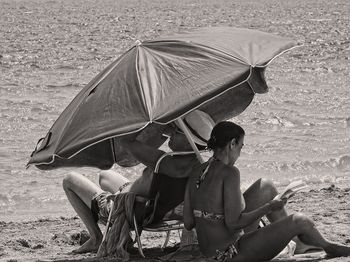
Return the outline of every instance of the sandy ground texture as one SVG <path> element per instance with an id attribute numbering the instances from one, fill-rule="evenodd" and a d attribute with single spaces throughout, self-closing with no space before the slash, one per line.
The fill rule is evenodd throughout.
<path id="1" fill-rule="evenodd" d="M 40 219 L 35 221 L 0 223 L 1 240 L 0 241 L 0 261 L 101 261 L 106 261 L 96 259 L 95 254 L 79 255 L 73 255 L 68 253 L 77 248 L 82 241 L 86 240 L 85 228 L 81 221 L 76 217 L 61 217 L 56 219 Z M 348 205 L 350 198 L 350 186 L 341 188 L 331 185 L 324 185 L 311 188 L 304 192 L 300 192 L 289 200 L 287 207 L 290 213 L 295 212 L 301 212 L 308 215 L 314 220 L 316 225 L 327 239 L 344 244 L 350 245 L 350 212 Z M 146 232 L 142 234 L 142 240 L 147 259 L 142 259 L 135 250 L 135 254 L 132 254 L 131 261 L 157 261 L 157 257 L 162 256 L 173 251 L 179 241 L 179 237 L 177 233 L 172 234 L 168 248 L 163 252 L 160 248 L 165 238 L 164 233 L 152 233 Z M 350 261 L 350 258 L 323 259 L 330 262 L 343 261 Z M 300 257 L 298 261 L 320 261 L 312 259 L 302 259 Z"/>

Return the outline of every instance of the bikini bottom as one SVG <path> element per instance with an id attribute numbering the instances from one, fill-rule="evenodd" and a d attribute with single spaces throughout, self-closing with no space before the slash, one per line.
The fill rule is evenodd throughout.
<path id="1" fill-rule="evenodd" d="M 199 218 L 203 218 L 211 220 L 224 220 L 224 215 L 222 214 L 217 214 L 204 211 L 194 209 L 193 212 L 194 216 Z"/>
<path id="2" fill-rule="evenodd" d="M 238 250 L 236 246 L 240 238 L 243 234 L 243 231 L 239 232 L 236 237 L 234 242 L 229 245 L 226 249 L 222 251 L 220 250 L 216 250 L 216 255 L 210 258 L 216 261 L 220 261 L 224 262 L 229 260 L 233 258 L 234 256 L 238 254 Z M 193 212 L 194 216 L 198 218 L 202 218 L 210 220 L 224 220 L 224 215 L 222 214 L 217 214 L 203 211 L 194 209 Z"/>
<path id="3" fill-rule="evenodd" d="M 234 243 L 233 243 L 229 245 L 224 251 L 216 250 L 216 255 L 212 257 L 210 257 L 216 261 L 224 262 L 228 261 L 234 257 L 234 256 L 238 254 L 238 250 L 235 245 Z M 237 240 L 235 243 L 236 243 L 239 241 Z"/>

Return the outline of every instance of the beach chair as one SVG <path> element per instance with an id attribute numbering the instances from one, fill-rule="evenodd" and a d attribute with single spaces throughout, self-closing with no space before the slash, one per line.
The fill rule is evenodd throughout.
<path id="1" fill-rule="evenodd" d="M 141 236 L 141 231 L 158 232 L 166 232 L 166 237 L 162 249 L 163 249 L 167 246 L 170 236 L 171 231 L 176 230 L 180 230 L 184 228 L 183 222 L 181 220 L 171 219 L 158 220 L 157 222 L 153 222 L 153 216 L 157 205 L 152 203 L 153 202 L 157 203 L 158 193 L 155 199 L 150 199 L 140 196 L 135 195 L 132 193 L 123 193 L 119 195 L 124 200 L 118 199 L 123 201 L 127 198 L 134 196 L 133 204 L 127 213 L 121 212 L 121 205 L 117 204 L 112 200 L 111 211 L 109 215 L 102 241 L 98 251 L 98 256 L 103 257 L 109 254 L 109 252 L 114 252 L 117 250 L 109 245 L 109 251 L 107 251 L 107 240 L 115 242 L 116 246 L 124 246 L 126 243 L 126 239 L 127 235 L 124 234 L 128 231 L 123 230 L 122 238 L 112 236 L 121 236 L 120 234 L 115 234 L 116 232 L 121 233 L 124 227 L 119 224 L 121 221 L 128 224 L 129 230 L 135 232 L 135 238 L 132 244 L 137 243 L 137 247 L 139 252 L 142 257 L 145 257 L 142 247 Z M 124 248 L 118 248 L 119 255 L 123 256 L 128 251 Z M 112 235 L 108 237 L 106 236 L 114 225 L 110 222 L 119 223 L 114 227 Z M 152 208 L 150 215 L 146 216 L 148 208 Z M 115 214 L 119 214 L 120 217 L 116 218 Z M 130 239 L 131 233 L 129 237 Z"/>
<path id="2" fill-rule="evenodd" d="M 133 220 L 134 224 L 135 234 L 135 241 L 137 244 L 140 255 L 145 258 L 145 257 L 142 246 L 141 235 L 141 231 L 156 232 L 165 232 L 166 234 L 165 240 L 162 246 L 162 249 L 165 249 L 169 241 L 171 231 L 175 230 L 179 231 L 183 229 L 184 225 L 182 221 L 178 220 L 164 220 L 159 222 L 153 223 L 143 226 L 138 226 L 137 222 L 135 215 Z M 179 232 L 179 238 L 181 237 Z"/>
<path id="3" fill-rule="evenodd" d="M 163 217 L 164 213 L 160 212 L 162 204 L 166 203 L 170 206 L 176 207 L 183 202 L 185 190 L 188 178 L 187 177 L 181 178 L 175 178 L 162 174 L 158 174 L 159 165 L 161 161 L 165 156 L 172 155 L 184 155 L 193 154 L 193 152 L 170 152 L 163 155 L 157 162 L 147 198 L 143 196 L 136 195 L 135 198 L 132 217 L 132 221 L 129 222 L 131 228 L 135 233 L 135 238 L 134 243 L 137 243 L 139 252 L 141 256 L 145 257 L 142 248 L 141 235 L 142 231 L 157 232 L 166 232 L 166 237 L 162 248 L 165 248 L 169 240 L 171 231 L 176 230 L 182 230 L 184 227 L 182 220 L 177 219 L 173 219 L 170 217 L 159 220 L 161 219 L 158 218 Z M 103 243 L 110 225 L 112 211 L 110 213 L 103 238 Z M 160 186 L 162 185 L 168 185 L 168 188 Z M 159 217 L 154 217 L 156 213 Z M 113 210 L 114 203 L 112 203 L 112 208 Z"/>
<path id="4" fill-rule="evenodd" d="M 176 219 L 172 219 L 171 216 L 160 221 L 154 222 L 154 215 L 156 211 L 159 198 L 161 197 L 164 198 L 164 194 L 171 194 L 171 192 L 162 192 L 162 189 L 159 185 L 159 176 L 167 176 L 167 183 L 172 184 L 176 188 L 175 184 L 182 184 L 183 190 L 180 195 L 184 196 L 185 186 L 187 182 L 187 178 L 174 178 L 158 173 L 160 161 L 166 156 L 171 155 L 180 155 L 193 154 L 193 152 L 170 152 L 165 154 L 159 159 L 154 171 L 154 175 L 152 181 L 149 194 L 149 199 L 140 199 L 136 200 L 134 211 L 135 210 L 133 221 L 133 225 L 135 232 L 135 242 L 137 243 L 139 252 L 141 256 L 145 257 L 143 251 L 142 247 L 141 234 L 142 231 L 155 232 L 165 232 L 166 234 L 165 240 L 162 246 L 163 250 L 168 244 L 171 232 L 176 230 L 181 231 L 184 227 L 183 221 Z M 144 218 L 140 219 L 143 214 Z"/>

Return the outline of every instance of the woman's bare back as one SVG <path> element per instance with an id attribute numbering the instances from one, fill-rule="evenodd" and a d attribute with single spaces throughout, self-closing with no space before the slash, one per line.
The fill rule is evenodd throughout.
<path id="1" fill-rule="evenodd" d="M 206 250 L 206 255 L 214 255 L 217 249 L 221 250 L 225 249 L 228 245 L 237 240 L 238 235 L 240 235 L 242 231 L 230 232 L 227 227 L 225 222 L 224 201 L 223 194 L 224 184 L 226 181 L 225 177 L 229 175 L 235 176 L 239 176 L 239 173 L 234 169 L 214 159 L 196 169 L 190 179 L 190 191 L 191 205 L 194 211 L 197 235 L 202 250 Z M 201 181 L 198 180 L 205 170 L 206 171 L 205 178 Z M 243 197 L 238 201 L 241 201 L 240 208 L 244 209 L 244 201 Z M 233 184 L 231 188 L 235 188 Z M 202 217 L 199 213 L 202 212 Z"/>

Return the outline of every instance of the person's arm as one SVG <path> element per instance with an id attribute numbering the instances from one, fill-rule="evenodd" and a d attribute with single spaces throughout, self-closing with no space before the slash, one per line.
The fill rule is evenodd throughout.
<path id="1" fill-rule="evenodd" d="M 162 134 L 158 132 L 154 127 L 150 125 L 140 132 L 124 136 L 119 139 L 121 146 L 131 154 L 135 158 L 140 162 L 146 166 L 154 169 L 156 164 L 159 159 L 165 152 L 157 148 L 165 142 L 166 138 L 162 136 Z M 147 142 L 142 142 L 137 139 L 138 136 L 145 136 L 145 132 L 148 138 L 149 138 Z"/>
<path id="2" fill-rule="evenodd" d="M 268 203 L 250 212 L 244 212 L 241 208 L 241 204 L 244 200 L 240 188 L 240 175 L 238 169 L 234 168 L 231 174 L 226 174 L 224 185 L 224 198 L 225 220 L 226 226 L 233 232 L 240 229 L 244 228 L 262 217 L 267 214 L 273 211 L 281 208 L 285 205 L 285 201 L 281 200 L 272 200 Z"/>
<path id="3" fill-rule="evenodd" d="M 187 155 L 168 155 L 163 158 L 159 166 L 159 168 L 158 172 L 162 174 L 165 174 L 170 177 L 177 178 L 182 178 L 189 177 L 192 171 L 193 167 L 200 163 L 197 159 L 194 154 L 189 154 Z"/>
<path id="4" fill-rule="evenodd" d="M 195 226 L 195 219 L 193 214 L 193 210 L 190 197 L 190 184 L 191 180 L 189 180 L 187 184 L 185 193 L 184 202 L 183 214 L 184 220 L 184 225 L 185 227 L 188 231 L 192 230 Z"/>

